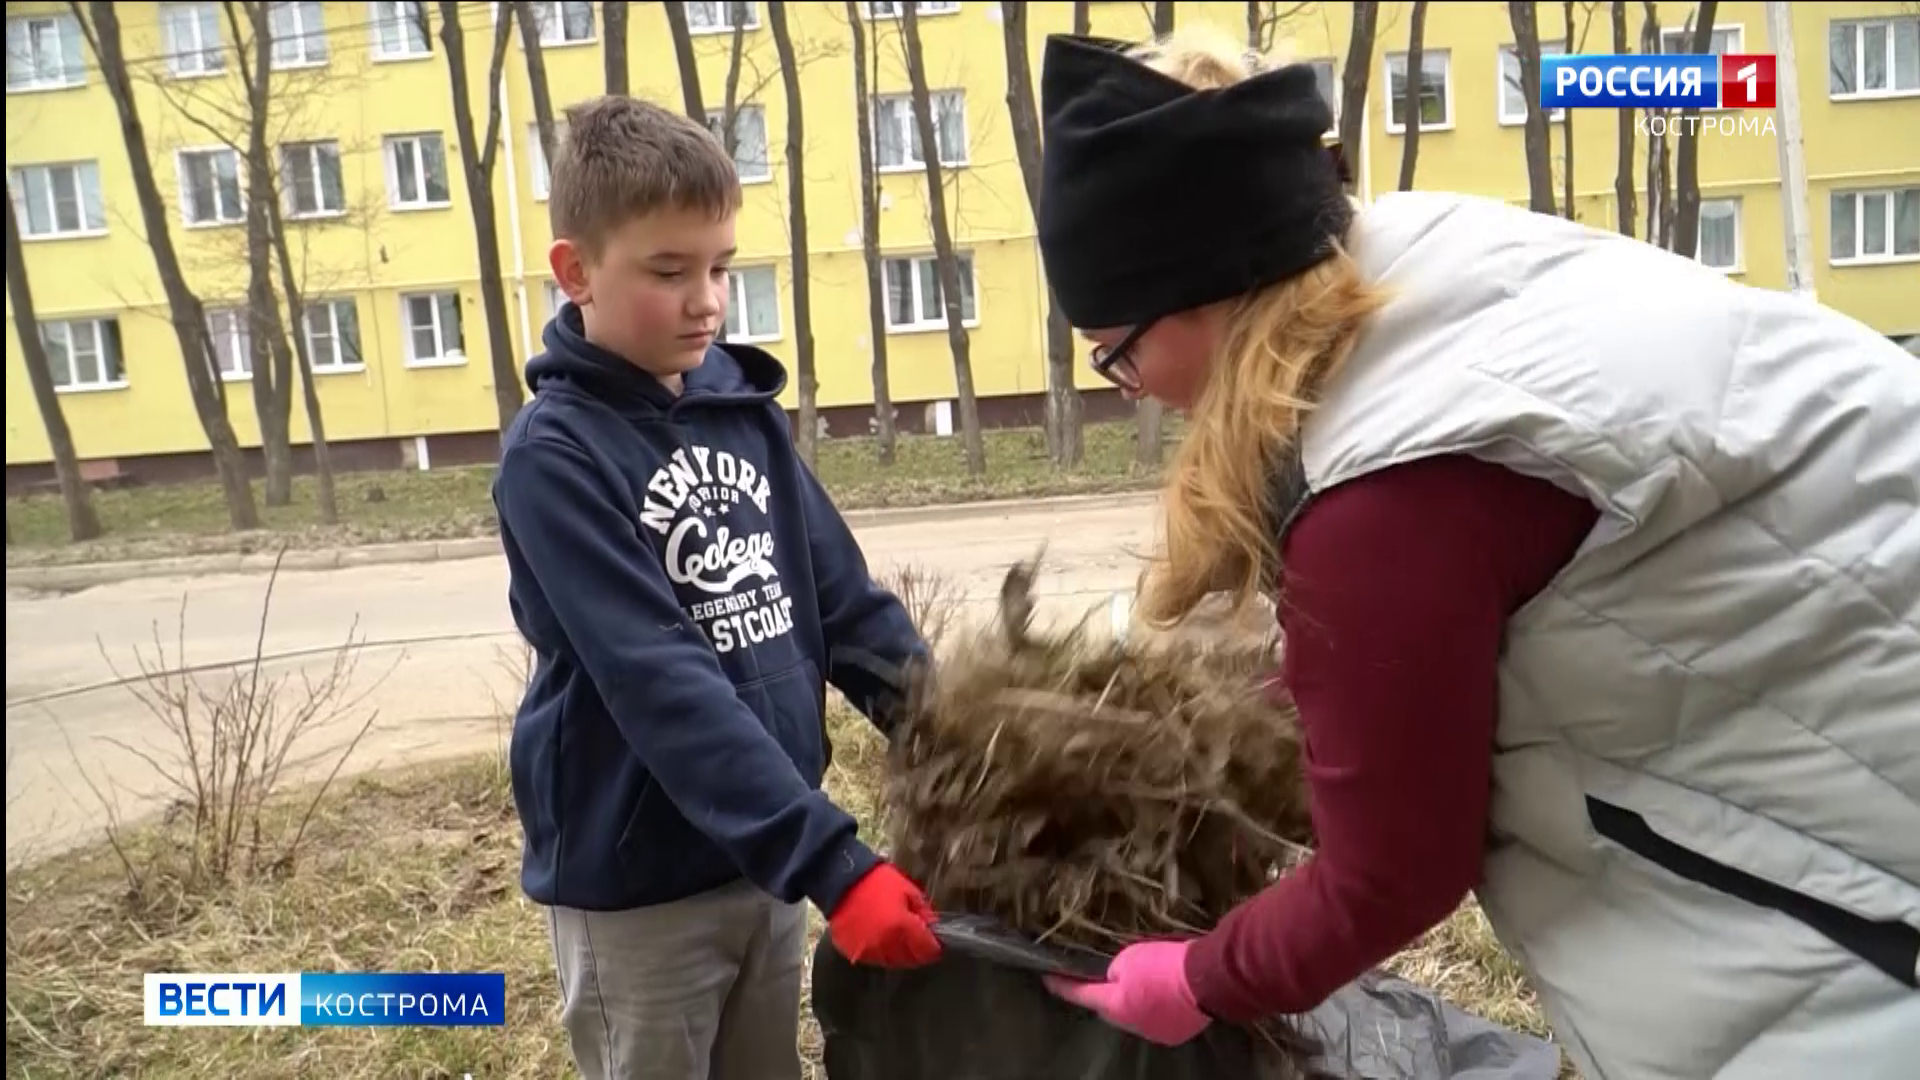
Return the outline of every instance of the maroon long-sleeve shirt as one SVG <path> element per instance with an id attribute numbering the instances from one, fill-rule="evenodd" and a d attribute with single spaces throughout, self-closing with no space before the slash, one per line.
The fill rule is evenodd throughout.
<path id="1" fill-rule="evenodd" d="M 1573 555 L 1598 516 L 1592 505 L 1549 484 L 1461 456 L 1401 465 L 1334 487 L 1310 503 L 1285 540 L 1281 621 L 1284 639 L 1283 678 L 1300 711 L 1317 844 L 1312 858 L 1237 909 L 1191 948 L 1186 968 L 1198 1003 L 1216 1018 L 1233 1021 L 1309 1011 L 1335 991 L 1407 946 L 1450 914 L 1479 879 L 1490 796 L 1491 751 L 1497 719 L 1497 668 L 1507 619 L 1547 585 Z"/>

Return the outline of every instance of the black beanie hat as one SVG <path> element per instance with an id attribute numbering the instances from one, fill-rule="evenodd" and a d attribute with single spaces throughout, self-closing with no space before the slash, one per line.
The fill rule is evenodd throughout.
<path id="1" fill-rule="evenodd" d="M 1321 143 L 1334 121 L 1309 65 L 1293 65 L 1258 74 L 1226 88 L 1199 91 L 1126 55 L 1128 44 L 1099 38 L 1053 35 L 1047 39 L 1042 78 L 1043 162 L 1037 233 L 1047 277 L 1070 324 L 1082 328 L 1120 328 L 1239 295 L 1298 274 L 1330 256 L 1351 219 L 1339 153 Z"/>

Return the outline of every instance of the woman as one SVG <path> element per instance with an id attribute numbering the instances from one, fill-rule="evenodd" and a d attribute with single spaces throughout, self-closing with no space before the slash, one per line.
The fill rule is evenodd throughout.
<path id="1" fill-rule="evenodd" d="M 1920 366 L 1864 325 L 1795 297 L 1752 288 L 1636 241 L 1483 199 L 1413 192 L 1356 207 L 1322 138 L 1332 119 L 1306 66 L 1252 74 L 1238 53 L 1183 41 L 1133 51 L 1100 39 L 1052 38 L 1043 69 L 1045 156 L 1039 239 L 1053 291 L 1113 382 L 1191 414 L 1165 493 L 1165 543 L 1138 600 L 1144 617 L 1167 625 L 1218 589 L 1244 602 L 1273 589 L 1281 606 L 1285 682 L 1301 713 L 1318 840 L 1315 856 L 1196 940 L 1139 944 L 1118 954 L 1103 984 L 1052 983 L 1055 992 L 1159 1043 L 1189 1040 L 1210 1023 L 1305 1011 L 1446 919 L 1471 889 L 1536 991 L 1558 1037 L 1588 1080 L 1913 1076 L 1920 1046 Z"/>

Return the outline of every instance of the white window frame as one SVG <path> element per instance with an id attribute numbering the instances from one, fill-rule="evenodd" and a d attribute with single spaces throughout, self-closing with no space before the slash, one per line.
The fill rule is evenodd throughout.
<path id="1" fill-rule="evenodd" d="M 861 5 L 862 14 L 870 21 L 899 20 L 903 14 L 900 7 L 902 0 L 885 0 L 884 11 L 878 10 L 882 5 L 869 0 L 865 0 Z M 915 9 L 917 17 L 923 17 L 957 14 L 961 8 L 960 0 L 919 0 Z"/>
<path id="2" fill-rule="evenodd" d="M 331 58 L 325 26 L 323 6 L 320 0 L 274 0 L 268 6 L 269 25 L 273 36 L 271 68 L 276 72 L 326 66 Z"/>
<path id="3" fill-rule="evenodd" d="M 922 171 L 925 166 L 924 160 L 913 156 L 916 129 L 910 93 L 874 94 L 871 104 L 876 172 L 883 174 Z M 939 165 L 944 170 L 970 167 L 970 132 L 967 117 L 966 95 L 963 88 L 929 90 L 929 103 L 933 114 L 936 144 L 943 142 L 941 116 L 958 113 L 961 127 L 960 149 L 963 156 L 956 160 L 942 160 Z M 882 161 L 880 135 L 882 125 L 888 123 L 887 111 L 890 106 L 897 106 L 900 145 L 908 160 L 888 165 Z M 958 98 L 959 108 L 950 112 L 942 111 L 941 104 L 942 98 Z"/>
<path id="4" fill-rule="evenodd" d="M 422 0 L 369 0 L 370 59 L 376 62 L 397 62 L 424 59 L 434 55 L 431 34 L 421 34 L 418 17 Z M 396 31 L 397 43 L 390 44 L 387 35 L 388 30 Z"/>
<path id="5" fill-rule="evenodd" d="M 1510 88 L 1520 90 L 1520 84 L 1511 81 L 1520 75 L 1518 44 L 1507 44 L 1499 47 L 1496 68 L 1496 109 L 1499 123 L 1506 127 L 1524 126 L 1527 116 L 1527 110 L 1522 89 L 1522 109 L 1516 114 L 1509 112 L 1506 91 Z M 1540 41 L 1541 57 L 1565 55 L 1565 41 Z M 1556 124 L 1563 122 L 1566 114 L 1563 108 L 1546 110 L 1549 123 Z M 1511 77 L 1509 71 L 1509 59 L 1512 63 Z M 1423 126 L 1422 131 L 1429 130 Z"/>
<path id="6" fill-rule="evenodd" d="M 22 241 L 41 241 L 105 236 L 107 232 L 98 163 L 89 160 L 30 164 L 11 167 L 8 173 L 9 194 L 13 202 Z M 54 228 L 44 232 L 33 232 L 32 216 L 28 211 L 29 188 L 27 173 L 45 173 L 44 188 L 49 204 L 45 209 Z M 80 222 L 76 229 L 62 229 L 58 220 L 60 201 L 55 182 L 57 170 L 65 170 L 71 178 L 73 200 Z M 83 178 L 89 174 L 93 177 L 92 189 L 99 201 L 89 202 Z"/>
<path id="7" fill-rule="evenodd" d="M 1444 122 L 1429 124 L 1422 120 L 1421 133 L 1452 131 L 1457 123 L 1457 111 L 1455 99 L 1455 82 L 1452 76 L 1450 48 L 1424 48 L 1423 53 L 1423 97 L 1430 74 L 1427 70 L 1428 65 L 1437 61 L 1441 65 L 1442 91 L 1440 96 L 1445 108 Z M 1405 125 L 1394 121 L 1392 114 L 1392 81 L 1397 64 L 1404 85 L 1407 59 L 1407 54 L 1403 51 L 1386 53 L 1382 66 L 1386 76 L 1383 96 L 1384 122 L 1387 133 L 1397 135 L 1406 133 Z M 1418 102 L 1409 102 L 1410 106 L 1417 108 Z"/>
<path id="8" fill-rule="evenodd" d="M 942 331 L 947 329 L 944 304 L 939 307 L 937 317 L 929 319 L 923 317 L 907 323 L 893 322 L 891 276 L 897 263 L 909 266 L 914 310 L 919 315 L 925 316 L 927 297 L 922 289 L 924 279 L 920 271 L 922 264 L 931 264 L 937 276 L 937 255 L 932 253 L 884 255 L 882 286 L 887 292 L 885 310 L 888 334 L 894 334 Z M 972 317 L 963 319 L 963 327 L 971 329 L 979 327 L 981 310 L 977 270 L 972 251 L 955 251 L 965 283 L 970 283 L 974 309 Z"/>
<path id="9" fill-rule="evenodd" d="M 66 355 L 68 379 L 64 382 L 58 381 L 56 373 L 55 389 L 57 393 L 82 393 L 125 389 L 129 386 L 122 337 L 119 332 L 117 318 L 109 316 L 40 320 L 39 329 L 44 347 L 51 349 L 54 343 L 48 339 L 54 336 L 63 338 L 61 345 Z M 77 366 L 74 359 L 73 338 L 76 331 L 85 329 L 91 339 L 90 354 L 96 357 L 95 377 L 86 379 L 76 378 Z M 117 372 L 113 378 L 107 378 L 107 362 L 110 358 Z M 108 333 L 108 326 L 113 326 L 113 333 Z"/>
<path id="10" fill-rule="evenodd" d="M 718 19 L 696 22 L 695 16 L 696 4 L 683 2 L 690 36 L 721 34 L 731 34 L 734 29 L 732 22 L 732 0 L 708 0 L 718 5 Z M 747 0 L 747 20 L 743 28 L 747 31 L 757 30 L 761 25 L 759 3 Z"/>
<path id="11" fill-rule="evenodd" d="M 170 76 L 176 79 L 212 77 L 224 74 L 227 68 L 224 41 L 220 31 L 222 17 L 218 5 L 208 0 L 191 0 L 191 2 L 170 2 L 159 5 L 159 19 L 167 68 Z M 182 39 L 191 36 L 191 42 Z"/>
<path id="12" fill-rule="evenodd" d="M 85 86 L 87 82 L 86 65 L 87 46 L 77 18 L 70 12 L 46 11 L 7 17 L 9 52 L 7 94 L 55 91 Z M 50 33 L 58 64 L 54 75 L 43 78 L 44 66 L 31 62 L 13 63 L 13 38 L 17 27 L 24 46 L 32 53 L 36 23 Z M 68 42 L 74 43 L 69 64 Z M 22 56 L 23 62 L 37 59 L 32 56 Z"/>
<path id="13" fill-rule="evenodd" d="M 365 355 L 357 315 L 357 307 L 353 297 L 309 297 L 304 304 L 302 329 L 312 370 L 316 374 L 342 374 L 362 372 L 366 370 Z M 353 332 L 349 340 L 342 334 L 340 312 L 341 307 L 352 313 Z M 316 330 L 316 318 L 325 318 L 325 329 L 319 334 Z M 329 347 L 323 353 L 321 336 Z"/>
<path id="14" fill-rule="evenodd" d="M 535 201 L 545 201 L 551 194 L 551 163 L 546 160 L 544 145 L 540 139 L 538 121 L 528 124 L 528 135 L 530 178 L 530 187 Z M 555 135 L 556 145 L 563 144 L 569 130 L 567 121 L 562 117 L 555 117 Z"/>
<path id="15" fill-rule="evenodd" d="M 1322 71 L 1326 72 L 1328 91 L 1324 98 L 1333 114 L 1336 130 L 1340 119 L 1342 89 L 1338 61 L 1329 57 L 1318 57 L 1301 62 L 1314 69 L 1317 77 Z M 1329 134 L 1337 138 L 1337 132 Z"/>
<path id="16" fill-rule="evenodd" d="M 1913 24 L 1916 36 L 1920 38 L 1920 15 L 1902 14 L 1877 17 L 1830 20 L 1828 39 L 1829 100 L 1836 101 L 1880 100 L 1920 96 L 1920 66 L 1916 71 L 1915 85 L 1900 87 L 1897 82 L 1896 47 L 1898 27 L 1902 24 Z M 1848 93 L 1833 90 L 1832 70 L 1836 43 L 1833 36 L 1844 29 L 1852 32 L 1855 83 L 1865 83 L 1866 29 L 1876 26 L 1885 30 L 1886 38 L 1884 60 L 1888 83 L 1885 88 L 1875 89 L 1860 87 Z"/>
<path id="17" fill-rule="evenodd" d="M 1723 24 L 1716 22 L 1713 32 L 1710 52 L 1714 55 L 1740 54 L 1746 51 L 1744 47 L 1744 25 L 1739 23 Z M 1673 27 L 1661 30 L 1660 45 L 1662 55 L 1683 55 L 1689 52 L 1692 29 L 1685 27 Z M 1706 106 L 1701 109 L 1702 113 L 1724 111 L 1719 106 Z"/>
<path id="18" fill-rule="evenodd" d="M 1744 259 L 1745 254 L 1744 239 L 1743 202 L 1738 196 L 1702 198 L 1700 205 L 1700 226 L 1704 229 L 1710 207 L 1725 205 L 1733 207 L 1731 217 L 1734 231 L 1733 258 L 1731 263 L 1723 266 L 1709 263 L 1703 258 L 1699 234 L 1696 235 L 1695 250 L 1695 261 L 1708 268 L 1731 275 L 1744 273 L 1745 268 Z"/>
<path id="19" fill-rule="evenodd" d="M 399 297 L 401 308 L 401 325 L 404 337 L 404 365 L 409 368 L 432 368 L 464 366 L 468 360 L 464 347 L 464 312 L 461 295 L 457 289 L 406 292 Z M 424 329 L 413 322 L 413 304 L 415 300 L 430 300 L 433 314 L 432 329 L 436 351 L 435 355 L 421 356 L 415 350 L 415 330 Z M 460 342 L 449 349 L 447 328 L 444 324 L 445 305 L 450 299 Z"/>
<path id="20" fill-rule="evenodd" d="M 182 220 L 187 228 L 219 228 L 244 223 L 246 214 L 247 181 L 244 161 L 232 147 L 222 146 L 181 147 L 176 152 L 176 170 L 179 187 Z M 233 161 L 237 199 L 236 206 L 226 207 L 220 195 L 216 169 L 214 200 L 216 207 L 216 218 L 204 221 L 195 221 L 189 166 L 190 160 L 205 156 L 227 156 Z"/>
<path id="21" fill-rule="evenodd" d="M 739 152 L 740 144 L 736 143 L 733 159 L 737 176 L 742 184 L 768 183 L 772 180 L 772 163 L 766 121 L 765 107 L 758 103 L 743 103 L 736 106 L 736 137 L 741 130 L 742 119 L 751 115 L 758 126 L 762 153 L 757 165 L 760 171 L 750 172 L 742 162 Z M 708 125 L 715 138 L 721 141 L 724 149 L 724 107 L 708 114 Z"/>
<path id="22" fill-rule="evenodd" d="M 544 293 L 547 304 L 547 310 L 549 319 L 557 318 L 562 307 L 569 299 L 556 280 L 548 279 L 544 285 Z"/>
<path id="23" fill-rule="evenodd" d="M 444 209 L 451 206 L 452 176 L 444 136 L 437 132 L 413 132 L 383 136 L 382 157 L 386 178 L 389 209 L 400 211 Z M 447 189 L 445 198 L 438 200 L 428 198 L 427 179 L 429 172 L 425 158 L 425 140 L 438 140 L 440 148 L 441 170 Z M 419 186 L 419 199 L 405 198 L 400 186 L 401 178 L 393 156 L 401 144 L 411 144 L 413 161 Z"/>
<path id="24" fill-rule="evenodd" d="M 1898 198 L 1902 192 L 1911 193 L 1913 198 L 1920 199 L 1920 186 L 1913 187 L 1837 190 L 1829 196 L 1829 235 L 1828 256 L 1830 265 L 1846 267 L 1910 263 L 1920 262 L 1920 250 L 1901 252 L 1896 251 Z M 1834 214 L 1833 209 L 1835 201 L 1843 198 L 1850 199 L 1853 207 L 1854 233 L 1853 255 L 1837 258 L 1833 253 Z M 1872 255 L 1866 252 L 1864 201 L 1871 198 L 1885 199 L 1885 238 L 1886 251 Z"/>
<path id="25" fill-rule="evenodd" d="M 536 0 L 532 6 L 539 32 L 539 40 L 543 49 L 562 48 L 590 44 L 598 40 L 598 12 L 591 0 Z M 565 8 L 570 5 L 576 5 L 587 12 L 589 23 L 587 36 L 576 38 L 566 38 L 567 27 L 564 17 Z"/>
<path id="26" fill-rule="evenodd" d="M 288 220 L 311 220 L 341 217 L 346 214 L 344 177 L 340 147 L 336 140 L 320 139 L 285 143 L 280 147 L 280 158 L 283 211 Z M 305 173 L 320 204 L 315 209 L 301 209 L 296 205 L 295 197 L 299 189 L 292 179 L 296 171 Z M 337 193 L 341 201 L 339 206 L 325 206 L 327 194 L 322 163 L 328 156 L 333 160 L 335 172 L 341 177 L 340 189 Z M 295 161 L 296 155 L 305 156 L 303 161 Z"/>
<path id="27" fill-rule="evenodd" d="M 737 264 L 730 268 L 728 319 L 742 328 L 737 332 L 729 328 L 726 334 L 726 341 L 745 343 L 758 343 L 776 341 L 782 337 L 778 269 L 773 263 L 743 265 Z M 751 310 L 748 304 L 748 279 L 763 280 L 772 291 L 773 307 L 775 325 L 770 328 L 747 325 L 747 313 Z"/>
<path id="28" fill-rule="evenodd" d="M 215 366 L 221 378 L 228 382 L 243 382 L 251 379 L 251 324 L 249 310 L 244 306 L 208 307 L 205 312 L 205 326 L 209 347 L 213 349 Z M 225 344 L 226 355 L 222 355 L 220 346 Z"/>

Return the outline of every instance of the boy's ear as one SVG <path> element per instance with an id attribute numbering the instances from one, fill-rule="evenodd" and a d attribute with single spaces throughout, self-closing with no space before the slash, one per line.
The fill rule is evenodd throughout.
<path id="1" fill-rule="evenodd" d="M 590 298 L 587 276 L 588 263 L 585 252 L 573 240 L 557 239 L 551 245 L 549 251 L 549 263 L 556 283 L 562 292 L 577 305 L 584 305 Z"/>

